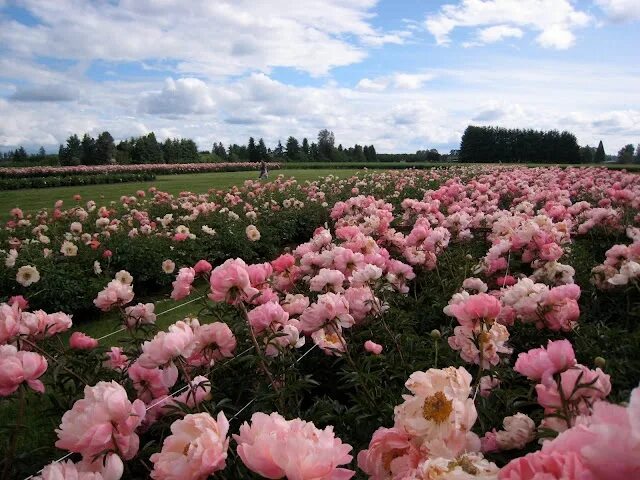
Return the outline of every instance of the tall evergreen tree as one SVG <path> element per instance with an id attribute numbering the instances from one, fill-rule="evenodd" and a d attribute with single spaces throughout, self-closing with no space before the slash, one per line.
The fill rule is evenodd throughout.
<path id="1" fill-rule="evenodd" d="M 284 150 L 283 145 L 282 145 L 280 140 L 278 140 L 278 144 L 276 148 L 275 148 L 273 152 L 275 157 L 280 158 L 284 156 Z"/>
<path id="2" fill-rule="evenodd" d="M 13 153 L 13 161 L 18 162 L 25 162 L 27 161 L 29 156 L 23 146 L 19 146 Z"/>
<path id="3" fill-rule="evenodd" d="M 294 160 L 298 159 L 300 152 L 300 148 L 298 140 L 294 136 L 289 136 L 286 143 L 286 155 L 289 160 Z"/>
<path id="4" fill-rule="evenodd" d="M 111 163 L 115 156 L 115 146 L 114 139 L 108 131 L 103 131 L 98 137 L 96 141 L 95 150 L 95 163 L 99 165 L 103 165 Z"/>
<path id="5" fill-rule="evenodd" d="M 257 148 L 259 157 L 259 161 L 265 160 L 266 162 L 269 158 L 269 153 L 266 146 L 264 141 L 263 138 L 260 138 L 258 144 Z"/>
<path id="6" fill-rule="evenodd" d="M 605 151 L 603 146 L 603 142 L 600 140 L 594 156 L 594 162 L 596 163 L 600 163 L 604 162 L 606 157 L 605 155 Z"/>
<path id="7" fill-rule="evenodd" d="M 334 134 L 326 129 L 321 129 L 318 134 L 318 144 L 317 144 L 319 155 L 324 158 L 328 160 L 333 159 L 333 153 L 335 141 L 335 137 Z"/>
<path id="8" fill-rule="evenodd" d="M 302 153 L 306 156 L 308 156 L 310 152 L 310 149 L 308 140 L 305 136 L 305 138 L 303 138 L 302 147 Z"/>
<path id="9" fill-rule="evenodd" d="M 38 155 L 37 155 L 40 159 L 44 159 L 46 156 L 46 152 L 43 146 L 41 146 L 38 151 Z"/>
<path id="10" fill-rule="evenodd" d="M 81 164 L 86 165 L 95 165 L 96 142 L 94 138 L 89 135 L 90 134 L 85 133 L 82 139 L 81 144 L 81 151 L 82 149 L 81 158 Z"/>
<path id="11" fill-rule="evenodd" d="M 627 144 L 619 150 L 618 155 L 618 163 L 632 163 L 634 155 L 634 146 L 631 144 Z"/>
<path id="12" fill-rule="evenodd" d="M 247 146 L 249 161 L 252 162 L 256 162 L 260 161 L 260 155 L 259 153 L 253 137 L 249 137 L 248 148 Z"/>

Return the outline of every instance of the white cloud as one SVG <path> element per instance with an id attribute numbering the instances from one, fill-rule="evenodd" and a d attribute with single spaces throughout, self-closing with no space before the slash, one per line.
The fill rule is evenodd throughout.
<path id="1" fill-rule="evenodd" d="M 450 35 L 457 28 L 470 28 L 485 27 L 476 31 L 479 42 L 466 42 L 466 47 L 480 43 L 491 43 L 509 37 L 521 38 L 524 28 L 540 32 L 536 40 L 542 47 L 562 49 L 567 48 L 573 44 L 574 38 L 572 30 L 588 25 L 591 19 L 587 13 L 577 10 L 570 0 L 462 0 L 459 4 L 445 4 L 437 14 L 429 15 L 425 21 L 426 28 L 433 35 L 440 46 L 451 43 Z"/>
<path id="2" fill-rule="evenodd" d="M 428 82 L 434 78 L 434 73 L 400 73 L 398 72 L 391 75 L 378 77 L 373 79 L 363 78 L 357 83 L 356 88 L 360 90 L 373 91 L 382 91 L 391 88 L 399 90 L 417 90 L 423 87 L 424 83 Z"/>
<path id="3" fill-rule="evenodd" d="M 636 0 L 595 0 L 595 2 L 607 15 L 611 20 L 619 22 L 632 21 L 640 20 L 640 1 Z"/>
<path id="4" fill-rule="evenodd" d="M 486 43 L 493 43 L 509 37 L 517 38 L 521 38 L 523 35 L 523 31 L 520 29 L 515 27 L 511 27 L 507 25 L 498 25 L 486 28 L 479 30 L 478 38 L 481 42 Z"/>
<path id="5" fill-rule="evenodd" d="M 176 81 L 168 77 L 162 90 L 158 92 L 148 93 L 140 100 L 139 109 L 140 113 L 159 114 L 173 114 L 177 115 L 192 114 L 200 114 L 210 112 L 214 109 L 215 104 L 208 87 L 203 81 L 195 78 L 181 78 Z"/>
<path id="6" fill-rule="evenodd" d="M 376 79 L 362 78 L 356 86 L 357 89 L 366 90 L 377 91 L 381 91 L 386 89 L 389 83 L 387 79 L 382 79 L 380 78 Z"/>
<path id="7" fill-rule="evenodd" d="M 13 54 L 25 57 L 40 55 L 51 57 L 81 60 L 136 61 L 159 59 L 174 63 L 176 70 L 182 73 L 214 76 L 240 74 L 254 70 L 268 71 L 271 67 L 291 67 L 317 75 L 326 74 L 331 68 L 359 62 L 367 55 L 366 46 L 379 46 L 388 43 L 403 44 L 408 32 L 381 32 L 368 23 L 375 0 L 359 0 L 351 2 L 311 0 L 286 1 L 220 0 L 193 0 L 186 3 L 180 0 L 122 0 L 118 2 L 92 2 L 88 0 L 25 0 L 22 6 L 43 22 L 32 27 L 13 21 L 4 21 L 0 30 L 0 44 Z"/>
<path id="8" fill-rule="evenodd" d="M 24 86 L 19 86 L 13 94 L 8 99 L 21 102 L 68 102 L 78 99 L 79 92 L 69 85 L 61 84 L 44 84 L 46 85 Z"/>

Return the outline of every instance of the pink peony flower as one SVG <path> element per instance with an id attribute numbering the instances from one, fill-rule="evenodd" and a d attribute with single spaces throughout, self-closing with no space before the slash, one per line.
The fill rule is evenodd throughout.
<path id="1" fill-rule="evenodd" d="M 171 426 L 171 435 L 165 438 L 160 452 L 152 455 L 150 459 L 153 464 L 153 469 L 149 477 L 158 480 L 204 480 L 217 471 L 225 468 L 228 448 L 228 441 L 227 434 L 229 425 L 224 413 L 220 412 L 215 420 L 207 413 L 190 414 L 181 419 L 175 421 Z"/>
<path id="2" fill-rule="evenodd" d="M 145 404 L 141 401 L 136 399 L 133 403 L 128 400 L 125 389 L 114 381 L 109 382 L 100 382 L 93 387 L 87 386 L 84 390 L 84 398 L 75 402 L 72 408 L 63 415 L 60 428 L 56 430 L 59 438 L 55 445 L 59 448 L 80 453 L 87 458 L 109 451 L 117 452 L 124 460 L 131 459 L 138 451 L 139 440 L 135 430 L 141 423 L 145 416 Z"/>
<path id="3" fill-rule="evenodd" d="M 395 427 L 403 430 L 420 441 L 434 455 L 452 458 L 461 453 L 475 442 L 479 449 L 479 440 L 470 430 L 477 418 L 477 414 L 473 399 L 469 397 L 471 390 L 471 375 L 462 367 L 450 367 L 443 369 L 430 369 L 426 372 L 413 372 L 405 384 L 413 395 L 404 395 L 404 403 L 395 407 Z"/>
<path id="4" fill-rule="evenodd" d="M 156 318 L 156 314 L 154 313 L 155 307 L 154 303 L 138 303 L 137 305 L 125 308 L 126 319 L 125 322 L 129 328 L 133 328 L 143 324 L 155 324 Z"/>
<path id="5" fill-rule="evenodd" d="M 146 368 L 141 365 L 139 361 L 135 361 L 127 370 L 127 375 L 131 380 L 140 400 L 146 403 L 150 403 L 152 399 L 162 397 L 169 394 L 169 390 L 176 382 L 178 378 L 178 369 L 173 365 L 163 369 L 157 368 Z"/>
<path id="6" fill-rule="evenodd" d="M 302 314 L 300 318 L 302 330 L 306 333 L 311 333 L 321 328 L 330 322 L 334 322 L 342 327 L 350 328 L 355 322 L 353 318 L 349 313 L 349 306 L 348 302 L 344 296 L 336 293 L 329 292 L 318 296 L 317 302 L 309 306 Z"/>
<path id="7" fill-rule="evenodd" d="M 108 359 L 102 364 L 107 368 L 115 370 L 124 371 L 126 368 L 128 361 L 128 356 L 124 355 L 123 350 L 119 347 L 112 347 L 106 354 Z"/>
<path id="8" fill-rule="evenodd" d="M 240 428 L 239 434 L 233 436 L 237 444 L 237 452 L 245 465 L 252 471 L 266 478 L 286 478 L 300 480 L 347 480 L 356 473 L 338 466 L 351 461 L 352 456 L 348 454 L 352 449 L 351 445 L 344 444 L 334 436 L 333 427 L 329 426 L 322 430 L 316 428 L 314 424 L 297 419 L 287 421 L 276 412 L 269 415 L 259 412 L 252 415 L 251 424 L 245 422 Z"/>
<path id="9" fill-rule="evenodd" d="M 278 324 L 285 325 L 290 315 L 277 303 L 273 302 L 269 302 L 255 308 L 247 313 L 248 320 L 255 333 L 261 333 L 273 324 Z"/>
<path id="10" fill-rule="evenodd" d="M 212 271 L 210 278 L 211 293 L 209 294 L 209 298 L 214 301 L 225 302 L 233 304 L 244 301 L 248 301 L 259 295 L 259 290 L 251 286 L 247 264 L 242 259 L 229 259 Z"/>
<path id="11" fill-rule="evenodd" d="M 200 260 L 193 266 L 194 270 L 197 275 L 202 274 L 209 274 L 212 270 L 212 266 L 208 261 L 204 260 Z"/>
<path id="12" fill-rule="evenodd" d="M 18 309 L 23 310 L 24 310 L 28 309 L 29 305 L 27 300 L 21 295 L 16 295 L 18 296 L 14 296 L 10 297 L 7 303 L 11 306 L 16 305 Z"/>
<path id="13" fill-rule="evenodd" d="M 183 321 L 179 321 L 169 327 L 167 332 L 158 332 L 151 341 L 144 342 L 142 346 L 142 353 L 138 360 L 143 367 L 148 368 L 153 368 L 165 365 L 172 361 L 173 359 L 181 356 L 187 358 L 191 355 L 195 347 L 194 337 L 194 333 L 191 327 Z"/>
<path id="14" fill-rule="evenodd" d="M 12 338 L 19 334 L 20 330 L 20 311 L 16 302 L 13 306 L 3 303 L 0 306 L 0 344 L 8 343 Z"/>
<path id="15" fill-rule="evenodd" d="M 553 341 L 549 340 L 546 349 L 544 347 L 532 349 L 527 352 L 520 353 L 513 369 L 531 380 L 538 381 L 545 377 L 554 375 L 576 365 L 576 360 L 572 345 L 568 340 L 563 340 Z"/>
<path id="16" fill-rule="evenodd" d="M 596 480 L 596 478 L 584 464 L 580 456 L 574 452 L 560 453 L 555 453 L 547 454 L 539 451 L 513 460 L 498 472 L 498 480 Z"/>
<path id="17" fill-rule="evenodd" d="M 43 393 L 45 389 L 43 383 L 38 379 L 46 370 L 48 365 L 46 359 L 42 356 L 34 352 L 18 351 L 14 345 L 0 345 L 0 396 L 8 396 L 15 392 L 24 381 L 28 386 L 39 393 Z"/>
<path id="18" fill-rule="evenodd" d="M 98 341 L 95 339 L 81 332 L 77 331 L 73 332 L 69 340 L 69 344 L 72 349 L 83 350 L 90 350 L 98 346 Z"/>
<path id="19" fill-rule="evenodd" d="M 370 340 L 368 340 L 364 343 L 364 347 L 366 351 L 375 355 L 379 355 L 382 351 L 383 350 L 383 346 L 374 342 Z"/>
<path id="20" fill-rule="evenodd" d="M 104 459 L 98 459 L 92 462 L 88 458 L 78 463 L 74 463 L 69 460 L 61 462 L 54 462 L 44 467 L 40 476 L 34 476 L 34 480 L 120 480 L 124 471 L 124 466 L 120 457 L 116 454 L 108 453 Z"/>
<path id="21" fill-rule="evenodd" d="M 343 284 L 345 280 L 344 274 L 338 270 L 333 270 L 325 268 L 322 268 L 317 275 L 310 280 L 310 290 L 317 292 L 325 292 L 329 291 L 338 293 L 343 291 Z"/>
<path id="22" fill-rule="evenodd" d="M 134 296 L 133 288 L 131 284 L 124 283 L 116 279 L 114 279 L 100 292 L 94 302 L 94 303 L 101 311 L 109 311 L 114 307 L 128 304 L 133 300 Z"/>
<path id="23" fill-rule="evenodd" d="M 364 471 L 369 476 L 370 480 L 381 480 L 411 478 L 409 474 L 418 466 L 422 457 L 419 451 L 411 441 L 411 437 L 401 429 L 395 428 L 385 428 L 381 427 L 374 432 L 368 449 L 360 451 L 357 457 L 358 467 Z"/>
<path id="24" fill-rule="evenodd" d="M 171 295 L 172 300 L 180 300 L 189 296 L 192 290 L 192 285 L 195 279 L 196 273 L 194 269 L 190 267 L 184 267 L 180 269 L 176 279 L 172 284 L 173 288 Z"/>
<path id="25" fill-rule="evenodd" d="M 501 308 L 499 300 L 493 296 L 483 293 L 469 296 L 466 300 L 450 306 L 449 310 L 462 326 L 471 327 L 475 327 L 481 320 L 490 321 L 494 320 L 499 316 Z"/>
<path id="26" fill-rule="evenodd" d="M 196 366 L 208 365 L 212 366 L 214 362 L 222 359 L 232 357 L 237 344 L 236 338 L 227 324 L 220 322 L 216 322 L 200 326 L 195 329 L 195 342 L 194 351 L 188 359 L 188 364 Z"/>

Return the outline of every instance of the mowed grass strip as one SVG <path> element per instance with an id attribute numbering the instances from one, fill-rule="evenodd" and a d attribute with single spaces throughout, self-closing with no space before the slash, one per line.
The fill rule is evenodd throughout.
<path id="1" fill-rule="evenodd" d="M 46 208 L 50 209 L 57 200 L 62 199 L 66 207 L 76 204 L 72 197 L 77 194 L 82 196 L 82 205 L 89 200 L 94 200 L 100 205 L 119 200 L 122 195 L 134 195 L 137 190 L 147 190 L 154 185 L 160 190 L 175 194 L 185 191 L 204 193 L 209 189 L 226 189 L 235 185 L 240 186 L 247 180 L 254 180 L 258 178 L 258 171 L 243 171 L 239 172 L 217 172 L 158 176 L 154 181 L 129 183 L 62 187 L 39 189 L 29 189 L 9 191 L 0 191 L 0 219 L 7 219 L 9 212 L 12 208 L 18 207 L 27 212 L 31 212 Z M 347 177 L 364 170 L 354 169 L 342 169 L 338 170 L 326 168 L 324 169 L 292 169 L 274 170 L 270 172 L 270 180 L 274 179 L 277 175 L 282 174 L 286 177 L 294 177 L 299 181 L 312 181 L 330 174 L 341 177 Z"/>

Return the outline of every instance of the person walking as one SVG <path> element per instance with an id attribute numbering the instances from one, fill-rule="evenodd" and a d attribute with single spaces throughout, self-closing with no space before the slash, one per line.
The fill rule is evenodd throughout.
<path id="1" fill-rule="evenodd" d="M 259 179 L 266 178 L 268 178 L 268 171 L 266 162 L 263 160 L 262 159 L 260 166 L 260 172 Z"/>

